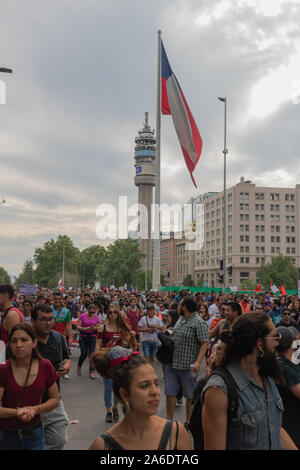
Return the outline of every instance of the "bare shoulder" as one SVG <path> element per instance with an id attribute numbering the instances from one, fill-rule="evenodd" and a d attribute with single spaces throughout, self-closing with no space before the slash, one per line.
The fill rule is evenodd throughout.
<path id="1" fill-rule="evenodd" d="M 177 432 L 178 432 L 177 445 L 177 450 L 192 450 L 194 449 L 191 438 L 190 437 L 186 429 L 182 423 L 178 422 L 178 429 L 176 422 L 174 422 L 172 430 L 172 434 L 174 437 L 173 442 L 175 446 Z"/>
<path id="2" fill-rule="evenodd" d="M 106 450 L 105 444 L 104 440 L 100 437 L 99 437 L 95 439 L 95 440 L 90 447 L 89 450 Z"/>

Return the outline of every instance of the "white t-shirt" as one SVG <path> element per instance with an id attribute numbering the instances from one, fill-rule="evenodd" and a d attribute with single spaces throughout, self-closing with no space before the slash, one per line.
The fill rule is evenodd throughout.
<path id="1" fill-rule="evenodd" d="M 210 316 L 212 316 L 218 313 L 219 313 L 219 309 L 217 305 L 216 304 L 212 304 L 208 309 L 208 312 Z"/>
<path id="2" fill-rule="evenodd" d="M 158 317 L 154 316 L 153 318 L 149 318 L 147 314 L 141 318 L 141 319 L 139 323 L 139 327 L 144 328 L 155 327 L 159 327 L 164 326 L 162 322 Z M 152 333 L 148 332 L 143 332 L 142 335 L 142 341 L 144 341 L 157 342 L 158 340 L 157 336 L 157 332 Z"/>

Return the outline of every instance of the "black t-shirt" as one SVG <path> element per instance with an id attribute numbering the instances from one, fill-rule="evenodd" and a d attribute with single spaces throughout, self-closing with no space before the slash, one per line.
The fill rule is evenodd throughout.
<path id="1" fill-rule="evenodd" d="M 300 325 L 297 324 L 296 321 L 292 320 L 290 320 L 290 323 L 286 323 L 282 320 L 275 326 L 277 327 L 281 326 L 286 327 L 292 327 L 296 328 L 300 333 Z"/>
<path id="2" fill-rule="evenodd" d="M 49 335 L 47 343 L 44 343 L 38 340 L 38 351 L 42 357 L 49 360 L 57 371 L 59 363 L 66 359 L 69 359 L 69 355 L 65 339 L 60 333 L 55 331 L 51 331 Z M 60 378 L 58 378 L 56 383 L 60 392 Z M 43 398 L 43 402 L 47 401 L 47 394 L 44 394 Z"/>
<path id="3" fill-rule="evenodd" d="M 282 421 L 282 426 L 287 432 L 295 443 L 298 448 L 300 448 L 300 428 L 299 424 L 300 410 L 300 399 L 295 396 L 290 390 L 290 386 L 291 387 L 300 383 L 300 365 L 296 365 L 286 358 L 280 355 L 279 360 L 287 386 L 286 387 L 278 386 L 278 389 L 282 398 L 284 407 L 284 411 Z"/>

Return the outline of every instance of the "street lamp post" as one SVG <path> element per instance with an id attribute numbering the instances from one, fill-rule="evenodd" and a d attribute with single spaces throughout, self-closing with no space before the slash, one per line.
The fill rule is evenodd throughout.
<path id="1" fill-rule="evenodd" d="M 226 143 L 227 137 L 227 98 L 218 97 L 219 101 L 224 102 L 224 147 L 223 151 L 224 157 L 224 213 L 223 236 L 223 293 L 226 293 L 226 277 L 227 272 L 226 267 L 226 229 L 227 225 L 226 208 L 227 208 L 226 201 L 226 157 L 228 150 L 226 146 L 227 142 Z"/>

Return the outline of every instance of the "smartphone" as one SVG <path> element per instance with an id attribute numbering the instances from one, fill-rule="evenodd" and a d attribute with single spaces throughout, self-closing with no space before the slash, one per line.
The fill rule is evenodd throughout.
<path id="1" fill-rule="evenodd" d="M 62 369 L 63 369 L 63 367 L 65 364 L 67 360 L 66 358 L 65 360 L 64 360 L 58 364 L 57 370 Z"/>

